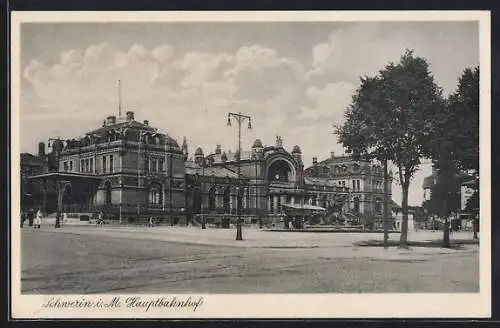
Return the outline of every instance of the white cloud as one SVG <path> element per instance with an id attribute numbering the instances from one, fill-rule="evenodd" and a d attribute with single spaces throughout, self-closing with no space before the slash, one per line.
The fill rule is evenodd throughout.
<path id="1" fill-rule="evenodd" d="M 50 136 L 74 137 L 100 124 L 106 115 L 117 113 L 117 80 L 121 79 L 124 111 L 130 109 L 135 111 L 138 120 L 147 119 L 158 128 L 178 139 L 187 136 L 191 151 L 201 145 L 207 153 L 212 151 L 217 143 L 234 150 L 236 145 L 236 129 L 225 127 L 227 111 L 240 111 L 252 116 L 254 129 L 242 131 L 243 147 L 249 147 L 257 137 L 268 145 L 274 143 L 276 134 L 283 136 L 285 146 L 301 145 L 305 164 L 310 165 L 312 157 L 325 158 L 333 151 L 342 154 L 342 147 L 336 143 L 332 125 L 342 123 L 343 112 L 359 82 L 359 76 L 374 74 L 390 61 L 397 61 L 405 48 L 414 48 L 417 54 L 427 58 L 438 83 L 449 91 L 453 89 L 462 69 L 477 63 L 477 57 L 459 49 L 463 47 L 462 32 L 455 26 L 444 27 L 426 34 L 413 26 L 400 25 L 396 28 L 382 24 L 365 23 L 348 25 L 331 33 L 323 42 L 307 46 L 313 54 L 310 61 L 285 55 L 268 45 L 248 45 L 243 42 L 233 50 L 182 51 L 170 44 L 159 44 L 151 49 L 137 43 L 120 50 L 110 41 L 79 49 L 66 49 L 59 54 L 55 63 L 35 58 L 23 69 L 24 82 L 31 86 L 22 88 L 21 107 L 22 146 L 24 151 L 34 149 L 38 141 L 45 140 Z M 416 178 L 411 188 L 410 202 L 417 205 L 421 199 L 421 173 Z"/>

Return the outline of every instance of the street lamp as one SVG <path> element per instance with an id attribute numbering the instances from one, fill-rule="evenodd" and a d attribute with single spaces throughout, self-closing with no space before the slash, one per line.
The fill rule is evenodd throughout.
<path id="1" fill-rule="evenodd" d="M 240 179 L 241 171 L 240 161 L 241 157 L 241 123 L 248 119 L 248 129 L 250 130 L 252 129 L 251 122 L 251 117 L 246 115 L 241 114 L 241 112 L 237 113 L 229 112 L 227 119 L 227 125 L 231 127 L 231 117 L 238 123 L 238 144 L 237 165 L 238 182 L 239 188 L 238 186 L 237 201 L 237 231 L 236 240 L 243 240 L 242 235 L 241 212 L 241 206 L 242 202 L 241 197 L 241 177 Z"/>

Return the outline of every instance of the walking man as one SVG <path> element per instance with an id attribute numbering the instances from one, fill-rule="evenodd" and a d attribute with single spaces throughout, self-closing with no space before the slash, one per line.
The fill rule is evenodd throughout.
<path id="1" fill-rule="evenodd" d="M 56 215 L 55 224 L 55 228 L 60 228 L 61 212 L 59 211 L 57 211 Z"/>
<path id="2" fill-rule="evenodd" d="M 36 215 L 34 226 L 36 228 L 40 229 L 41 227 L 42 218 L 42 214 L 40 209 L 38 209 Z"/>
<path id="3" fill-rule="evenodd" d="M 29 209 L 27 214 L 29 226 L 32 227 L 33 225 L 34 218 L 34 214 L 33 209 Z"/>

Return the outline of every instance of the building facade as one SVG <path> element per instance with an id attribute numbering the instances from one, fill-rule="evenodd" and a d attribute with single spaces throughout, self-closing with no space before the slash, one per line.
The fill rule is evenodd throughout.
<path id="1" fill-rule="evenodd" d="M 331 157 L 319 162 L 314 156 L 312 166 L 305 170 L 305 176 L 326 179 L 335 185 L 347 188 L 348 194 L 346 210 L 355 215 L 362 217 L 365 221 L 372 222 L 377 228 L 383 224 L 384 200 L 384 191 L 383 170 L 381 166 L 367 161 L 357 161 L 347 156 L 337 156 L 332 152 Z M 392 173 L 389 171 L 388 194 L 389 200 L 392 200 Z"/>
<path id="2" fill-rule="evenodd" d="M 40 184 L 35 181 L 31 181 L 29 177 L 42 174 L 47 173 L 49 169 L 48 157 L 45 152 L 45 144 L 40 142 L 39 147 L 38 154 L 36 155 L 25 153 L 20 154 L 20 178 L 21 184 L 20 189 L 21 195 L 21 207 L 24 211 L 30 209 L 37 204 L 43 202 L 43 191 Z"/>
<path id="3" fill-rule="evenodd" d="M 124 119 L 108 116 L 100 128 L 92 130 L 78 138 L 65 140 L 55 139 L 50 146 L 52 151 L 48 155 L 56 164 L 45 172 L 36 172 L 28 180 L 41 184 L 44 195 L 41 207 L 47 212 L 56 210 L 48 207 L 48 199 L 56 199 L 56 209 L 71 213 L 94 213 L 101 210 L 113 219 L 127 220 L 143 216 L 149 216 L 176 221 L 183 219 L 190 220 L 202 215 L 210 217 L 242 215 L 248 221 L 283 216 L 285 206 L 330 208 L 334 206 L 348 211 L 350 202 L 362 212 L 369 212 L 373 193 L 368 192 L 368 188 L 374 188 L 371 176 L 362 165 L 356 175 L 347 175 L 340 171 L 334 180 L 330 175 L 309 175 L 304 169 L 301 149 L 297 144 L 290 152 L 284 148 L 281 137 L 277 137 L 274 145 L 266 146 L 258 138 L 248 150 L 237 151 L 225 150 L 216 144 L 214 151 L 206 154 L 199 146 L 190 157 L 188 142 L 185 137 L 180 147 L 176 140 L 152 127 L 148 121 L 138 122 L 133 112 L 129 111 Z M 348 177 L 357 177 L 351 191 Z M 337 183 L 341 177 L 345 178 L 343 183 Z"/>

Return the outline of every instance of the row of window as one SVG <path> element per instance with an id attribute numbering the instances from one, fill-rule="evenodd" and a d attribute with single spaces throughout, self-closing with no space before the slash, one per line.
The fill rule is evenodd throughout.
<path id="1" fill-rule="evenodd" d="M 101 169 L 102 173 L 113 173 L 114 169 L 114 158 L 112 154 L 108 156 L 102 156 L 102 167 Z M 92 158 L 80 159 L 80 172 L 85 173 L 94 173 L 94 159 Z M 74 168 L 73 164 L 73 160 L 68 161 L 63 161 L 63 168 L 65 172 L 73 172 Z M 97 161 L 96 162 L 96 170 L 98 170 Z"/>
<path id="2" fill-rule="evenodd" d="M 353 191 L 361 191 L 360 180 L 352 180 L 352 187 L 351 187 Z M 347 186 L 347 182 L 344 180 L 342 181 L 338 181 L 338 186 L 345 187 Z"/>
<path id="3" fill-rule="evenodd" d="M 357 191 L 361 190 L 360 185 L 360 180 L 352 180 L 352 190 L 354 191 L 358 190 Z"/>
<path id="4" fill-rule="evenodd" d="M 146 158 L 145 161 L 145 170 L 151 172 L 163 172 L 164 170 L 164 158 L 158 157 L 152 157 L 150 158 Z"/>
<path id="5" fill-rule="evenodd" d="M 93 158 L 89 158 L 87 159 L 81 159 L 80 162 L 80 172 L 92 172 L 94 171 L 93 168 L 94 163 Z"/>

